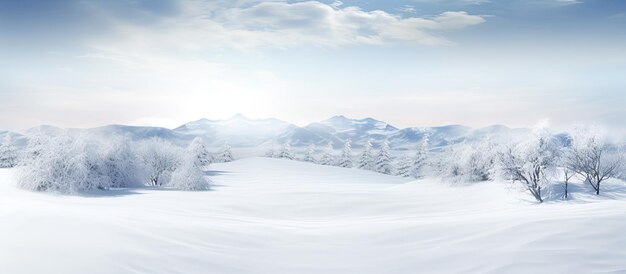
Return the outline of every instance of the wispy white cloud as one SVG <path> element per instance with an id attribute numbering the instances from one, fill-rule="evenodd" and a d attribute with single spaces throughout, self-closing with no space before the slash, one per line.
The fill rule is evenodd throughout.
<path id="1" fill-rule="evenodd" d="M 339 1 L 329 4 L 316 1 L 298 2 L 257 2 L 243 1 L 228 5 L 194 1 L 182 1 L 182 11 L 178 16 L 162 18 L 158 25 L 143 26 L 133 23 L 122 21 L 117 21 L 118 36 L 117 41 L 140 40 L 150 40 L 160 44 L 172 46 L 172 42 L 186 49 L 203 49 L 215 47 L 223 47 L 247 49 L 263 46 L 286 48 L 304 45 L 327 47 L 335 47 L 353 44 L 378 44 L 400 42 L 411 42 L 430 45 L 451 43 L 449 39 L 441 35 L 442 31 L 463 28 L 483 23 L 486 19 L 477 15 L 472 15 L 462 11 L 449 11 L 432 17 L 405 17 L 379 10 L 367 11 L 355 6 L 345 6 Z"/>

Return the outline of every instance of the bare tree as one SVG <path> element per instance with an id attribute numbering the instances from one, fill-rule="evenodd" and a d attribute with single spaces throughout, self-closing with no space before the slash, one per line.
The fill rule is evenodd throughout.
<path id="1" fill-rule="evenodd" d="M 610 151 L 610 147 L 605 142 L 604 137 L 600 134 L 598 130 L 590 129 L 579 129 L 572 138 L 572 146 L 567 157 L 566 167 L 570 170 L 584 178 L 587 183 L 591 186 L 598 196 L 600 192 L 601 183 L 606 180 L 617 176 L 622 163 L 622 156 L 616 151 Z"/>

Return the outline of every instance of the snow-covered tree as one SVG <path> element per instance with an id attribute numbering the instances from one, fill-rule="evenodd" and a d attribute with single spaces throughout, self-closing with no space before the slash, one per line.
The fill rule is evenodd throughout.
<path id="1" fill-rule="evenodd" d="M 180 148 L 174 146 L 170 143 L 162 139 L 156 138 L 143 141 L 139 144 L 138 151 L 140 159 L 150 185 L 155 186 L 161 186 L 168 183 L 172 172 L 180 165 L 182 152 Z"/>
<path id="2" fill-rule="evenodd" d="M 373 163 L 372 146 L 371 142 L 368 140 L 365 145 L 359 157 L 358 162 L 358 167 L 359 169 L 370 170 L 373 168 Z"/>
<path id="3" fill-rule="evenodd" d="M 231 146 L 226 142 L 225 142 L 221 153 L 220 154 L 218 158 L 219 158 L 219 162 L 225 163 L 226 162 L 230 162 L 234 160 L 231 149 Z"/>
<path id="4" fill-rule="evenodd" d="M 429 139 L 427 135 L 423 137 L 422 141 L 419 146 L 415 156 L 413 159 L 412 165 L 410 168 L 410 173 L 409 175 L 415 178 L 420 178 L 424 176 L 424 170 L 427 164 L 428 158 L 428 145 Z"/>
<path id="5" fill-rule="evenodd" d="M 495 143 L 488 140 L 476 142 L 455 144 L 448 147 L 438 156 L 433 168 L 437 175 L 454 181 L 469 182 L 476 182 L 489 180 L 493 179 L 496 172 L 497 152 Z"/>
<path id="6" fill-rule="evenodd" d="M 414 173 L 413 170 L 413 162 L 411 159 L 407 158 L 401 158 L 403 159 L 399 160 L 396 166 L 396 174 L 397 176 L 408 177 L 412 177 Z"/>
<path id="7" fill-rule="evenodd" d="M 104 171 L 111 181 L 111 187 L 124 187 L 137 186 L 143 184 L 143 176 L 144 176 L 141 162 L 137 155 L 137 151 L 134 149 L 130 140 L 123 138 L 108 137 L 103 154 Z"/>
<path id="8" fill-rule="evenodd" d="M 376 158 L 374 169 L 376 171 L 380 173 L 387 174 L 392 174 L 393 172 L 393 167 L 392 169 L 390 150 L 389 143 L 386 139 L 381 145 L 381 147 L 378 154 Z"/>
<path id="9" fill-rule="evenodd" d="M 316 145 L 312 144 L 310 145 L 309 145 L 306 151 L 304 156 L 303 161 L 315 163 L 317 162 L 314 155 L 315 153 L 315 146 Z"/>
<path id="10" fill-rule="evenodd" d="M 93 189 L 106 189 L 112 186 L 111 180 L 106 171 L 104 161 L 102 144 L 95 140 L 84 136 L 75 137 L 65 134 L 51 138 L 38 138 L 37 155 L 31 155 L 24 160 L 24 166 L 20 171 L 18 179 L 18 186 L 28 190 L 41 191 L 49 191 L 65 193 L 73 193 Z"/>
<path id="11" fill-rule="evenodd" d="M 331 143 L 329 143 L 322 156 L 320 159 L 319 164 L 326 165 L 334 165 L 335 163 L 335 161 L 333 155 L 333 151 L 334 151 Z"/>
<path id="12" fill-rule="evenodd" d="M 2 143 L 0 143 L 0 168 L 8 168 L 15 167 L 18 163 L 18 153 L 16 148 L 11 142 L 10 137 L 7 133 Z"/>
<path id="13" fill-rule="evenodd" d="M 195 165 L 202 169 L 210 164 L 212 160 L 212 158 L 204 142 L 201 137 L 195 137 L 188 147 L 186 153 L 193 156 L 195 159 Z"/>
<path id="14" fill-rule="evenodd" d="M 499 153 L 499 162 L 505 176 L 514 182 L 521 182 L 539 203 L 543 202 L 542 190 L 551 184 L 551 179 L 555 172 L 558 161 L 558 146 L 553 137 L 543 129 L 539 129 L 531 136 L 528 139 L 509 146 L 503 151 Z"/>
<path id="15" fill-rule="evenodd" d="M 591 186 L 597 195 L 599 195 L 601 183 L 606 180 L 618 176 L 623 161 L 623 157 L 619 151 L 615 149 L 611 149 L 609 145 L 605 142 L 605 137 L 596 129 L 580 129 L 573 135 L 571 148 L 567 154 L 566 167 L 577 174 L 584 178 L 587 183 Z"/>
<path id="16" fill-rule="evenodd" d="M 282 158 L 292 160 L 295 158 L 293 152 L 289 143 L 285 143 L 281 148 L 277 156 L 278 158 Z"/>
<path id="17" fill-rule="evenodd" d="M 342 153 L 339 159 L 338 158 L 337 166 L 342 167 L 350 168 L 353 167 L 352 153 L 351 144 L 351 140 L 347 140 L 344 144 L 343 148 Z"/>
<path id="18" fill-rule="evenodd" d="M 179 166 L 172 172 L 170 180 L 167 185 L 174 188 L 182 190 L 188 190 L 193 191 L 206 190 L 210 189 L 210 184 L 208 178 L 206 178 L 204 173 L 202 170 L 202 165 L 198 161 L 196 155 L 186 155 Z"/>

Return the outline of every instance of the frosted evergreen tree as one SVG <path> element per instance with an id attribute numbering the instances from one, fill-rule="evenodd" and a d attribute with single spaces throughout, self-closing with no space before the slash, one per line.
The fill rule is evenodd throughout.
<path id="1" fill-rule="evenodd" d="M 18 158 L 17 149 L 12 144 L 9 136 L 7 133 L 7 135 L 4 139 L 4 140 L 0 145 L 0 168 L 8 168 L 15 167 L 17 164 Z"/>
<path id="2" fill-rule="evenodd" d="M 373 157 L 372 152 L 372 145 L 370 141 L 367 141 L 358 161 L 358 168 L 366 170 L 371 170 L 372 168 Z"/>
<path id="3" fill-rule="evenodd" d="M 206 190 L 210 189 L 210 181 L 206 178 L 198 159 L 197 155 L 185 155 L 184 159 L 182 160 L 180 165 L 172 172 L 170 180 L 167 185 L 176 189 L 194 191 Z"/>
<path id="4" fill-rule="evenodd" d="M 353 167 L 352 153 L 351 144 L 351 140 L 347 140 L 344 144 L 344 145 L 341 156 L 337 164 L 338 166 L 343 167 L 349 168 Z"/>
<path id="5" fill-rule="evenodd" d="M 320 160 L 319 163 L 323 165 L 334 165 L 333 148 L 331 143 L 329 143 Z"/>
<path id="6" fill-rule="evenodd" d="M 225 142 L 221 153 L 220 152 L 219 161 L 223 163 L 226 162 L 230 162 L 234 160 L 231 149 L 231 146 L 227 143 L 229 142 Z"/>
<path id="7" fill-rule="evenodd" d="M 317 161 L 314 156 L 315 152 L 315 146 L 316 145 L 312 144 L 310 145 L 309 145 L 305 153 L 305 155 L 303 160 L 307 162 L 309 162 L 316 163 Z"/>
<path id="8" fill-rule="evenodd" d="M 211 163 L 211 156 L 206 147 L 204 142 L 201 137 L 196 137 L 190 144 L 187 149 L 187 153 L 193 156 L 194 160 L 194 164 L 201 169 L 207 166 Z"/>
<path id="9" fill-rule="evenodd" d="M 396 169 L 396 174 L 397 176 L 408 177 L 412 177 L 413 166 L 413 162 L 408 158 L 402 158 L 398 163 Z"/>
<path id="10" fill-rule="evenodd" d="M 424 173 L 424 168 L 426 167 L 428 158 L 428 145 L 429 139 L 427 135 L 425 135 L 422 140 L 418 148 L 418 150 L 413 160 L 412 167 L 409 175 L 415 178 L 419 178 L 423 177 Z"/>
<path id="11" fill-rule="evenodd" d="M 292 160 L 295 158 L 290 145 L 288 144 L 290 143 L 285 143 L 278 154 L 278 158 L 282 158 Z"/>
<path id="12" fill-rule="evenodd" d="M 385 174 L 392 174 L 393 170 L 392 169 L 390 151 L 389 143 L 386 139 L 382 144 L 379 152 L 376 159 L 375 166 L 375 171 Z"/>

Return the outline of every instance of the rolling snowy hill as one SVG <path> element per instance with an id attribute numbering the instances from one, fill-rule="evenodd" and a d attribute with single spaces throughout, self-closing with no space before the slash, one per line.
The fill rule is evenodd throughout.
<path id="1" fill-rule="evenodd" d="M 0 273 L 22 274 L 39 273 L 153 273 L 494 273 L 622 273 L 626 271 L 626 202 L 622 183 L 608 182 L 604 194 L 597 198 L 583 187 L 573 185 L 572 201 L 550 201 L 540 205 L 527 200 L 528 196 L 503 183 L 494 182 L 452 186 L 436 181 L 415 181 L 359 170 L 316 165 L 301 162 L 266 158 L 249 158 L 229 163 L 212 165 L 209 174 L 214 183 L 213 191 L 187 192 L 159 189 L 126 189 L 89 193 L 82 196 L 65 196 L 23 191 L 13 187 L 15 170 L 0 169 Z"/>

